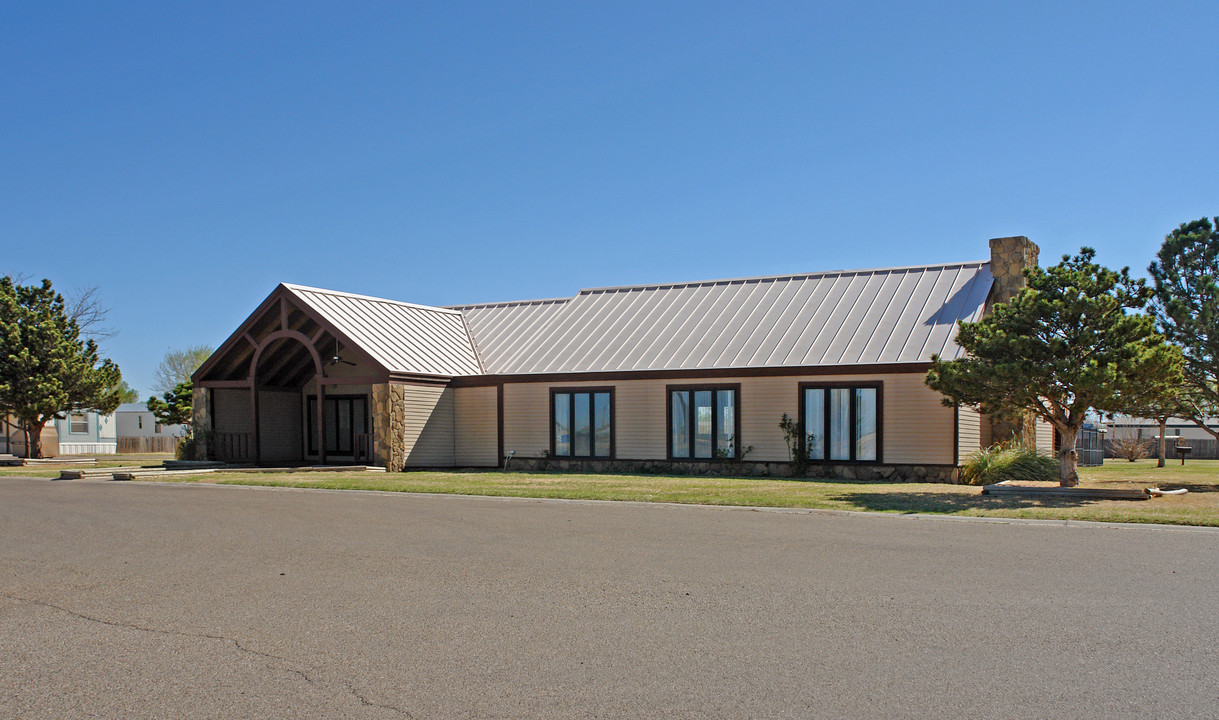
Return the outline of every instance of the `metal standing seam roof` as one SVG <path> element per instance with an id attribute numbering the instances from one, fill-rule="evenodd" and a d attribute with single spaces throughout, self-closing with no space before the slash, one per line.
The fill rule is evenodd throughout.
<path id="1" fill-rule="evenodd" d="M 488 374 L 525 374 L 610 371 L 749 368 L 793 366 L 835 366 L 927 362 L 933 353 L 952 360 L 965 354 L 955 342 L 956 322 L 980 319 L 994 279 L 985 261 L 953 264 L 620 287 L 585 289 L 571 299 L 456 306 L 466 317 Z"/>
<path id="2" fill-rule="evenodd" d="M 285 283 L 285 288 L 391 372 L 447 376 L 625 371 L 869 365 L 927 362 L 934 352 L 949 360 L 965 355 L 955 342 L 956 322 L 980 319 L 993 282 L 987 262 L 965 263 L 587 289 L 570 298 L 475 304 L 438 308 Z"/>
<path id="3" fill-rule="evenodd" d="M 463 314 L 476 347 L 486 368 L 498 367 L 506 364 L 510 358 L 528 349 L 529 345 L 565 305 L 570 302 L 570 298 L 489 303 L 455 306 L 449 308 Z"/>
<path id="4" fill-rule="evenodd" d="M 290 293 L 345 335 L 363 351 L 391 372 L 446 376 L 482 375 L 483 369 L 461 313 L 457 311 L 297 285 L 283 284 Z"/>

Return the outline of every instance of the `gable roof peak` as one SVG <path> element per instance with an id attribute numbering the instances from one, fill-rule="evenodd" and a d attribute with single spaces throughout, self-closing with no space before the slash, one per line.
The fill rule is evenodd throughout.
<path id="1" fill-rule="evenodd" d="M 290 283 L 280 283 L 280 286 L 296 294 L 303 292 L 321 294 L 368 302 L 383 303 L 391 305 L 450 314 L 460 314 L 460 311 L 445 307 L 433 306 L 394 300 L 390 299 L 322 288 Z"/>

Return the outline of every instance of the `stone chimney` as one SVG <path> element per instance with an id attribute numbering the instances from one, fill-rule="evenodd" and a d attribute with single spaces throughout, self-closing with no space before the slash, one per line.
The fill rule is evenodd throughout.
<path id="1" fill-rule="evenodd" d="M 1004 303 L 1012 299 L 1027 284 L 1023 275 L 1023 269 L 1038 266 L 1039 247 L 1025 236 L 994 238 L 989 241 L 991 257 L 990 268 L 995 281 L 988 302 L 988 307 L 996 303 Z"/>
<path id="2" fill-rule="evenodd" d="M 994 304 L 1008 302 L 1027 285 L 1023 272 L 1024 268 L 1037 267 L 1040 248 L 1025 236 L 992 238 L 989 242 L 991 256 L 990 267 L 994 282 L 987 303 L 987 313 Z M 1016 413 L 1006 417 L 991 417 L 991 442 L 998 443 L 1015 439 L 1027 447 L 1036 450 L 1036 427 L 1033 415 L 1025 413 Z M 1053 448 L 1041 448 L 1047 452 L 1052 452 Z"/>

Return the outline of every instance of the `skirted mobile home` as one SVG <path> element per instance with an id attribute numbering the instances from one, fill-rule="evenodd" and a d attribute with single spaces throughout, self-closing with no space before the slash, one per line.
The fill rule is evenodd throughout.
<path id="1" fill-rule="evenodd" d="M 956 322 L 978 320 L 991 304 L 1009 299 L 1023 283 L 1021 269 L 1037 260 L 1037 245 L 1020 237 L 991 240 L 991 260 L 953 264 L 591 289 L 569 298 L 433 307 L 287 284 L 279 285 L 195 374 L 195 427 L 211 428 L 209 453 L 228 461 L 273 464 L 373 463 L 391 468 L 504 466 L 514 469 L 782 474 L 789 468 L 790 451 L 779 422 L 788 415 L 813 474 L 953 481 L 962 458 L 1004 431 L 969 409 L 949 407 L 922 382 L 933 352 L 950 359 L 963 354 L 955 342 Z M 1047 425 L 1036 428 L 1037 444 L 1048 449 L 1052 438 Z"/>

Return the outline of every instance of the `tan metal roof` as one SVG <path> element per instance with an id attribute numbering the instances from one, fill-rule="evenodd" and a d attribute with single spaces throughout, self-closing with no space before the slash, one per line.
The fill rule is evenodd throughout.
<path id="1" fill-rule="evenodd" d="M 283 287 L 390 372 L 447 376 L 661 370 L 870 365 L 926 362 L 934 352 L 950 360 L 965 354 L 955 342 L 956 322 L 979 320 L 993 282 L 987 263 L 968 263 L 587 289 L 572 298 L 477 304 L 438 308 L 290 284 Z"/>
<path id="2" fill-rule="evenodd" d="M 986 262 L 606 288 L 586 289 L 572 299 L 462 306 L 488 373 L 501 374 L 798 366 L 861 365 L 926 362 L 934 352 L 949 360 L 964 354 L 955 341 L 956 321 L 980 319 L 993 281 Z"/>
<path id="3" fill-rule="evenodd" d="M 314 311 L 390 372 L 447 376 L 481 375 L 483 370 L 461 313 L 457 311 L 284 283 L 285 288 L 296 298 Z"/>
<path id="4" fill-rule="evenodd" d="M 451 308 L 464 314 L 470 332 L 486 368 L 506 366 L 515 358 L 531 350 L 531 345 L 550 321 L 571 299 L 553 299 L 454 306 Z"/>

